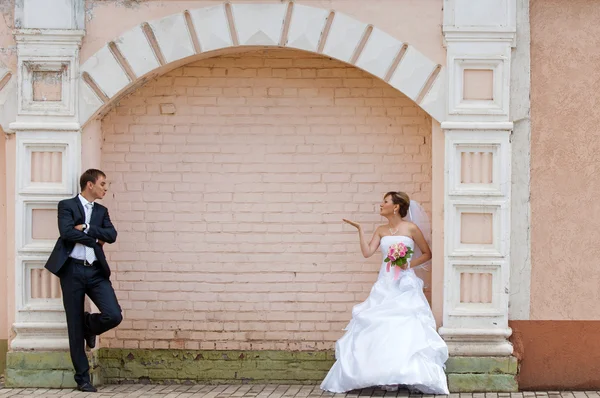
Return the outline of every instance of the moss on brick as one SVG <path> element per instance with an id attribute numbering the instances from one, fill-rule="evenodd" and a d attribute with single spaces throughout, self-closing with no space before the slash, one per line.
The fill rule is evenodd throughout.
<path id="1" fill-rule="evenodd" d="M 332 354 L 327 352 L 251 351 L 164 350 L 102 349 L 99 353 L 104 371 L 104 377 L 110 382 L 137 381 L 147 381 L 163 383 L 178 382 L 213 382 L 217 380 L 232 382 L 243 380 L 247 382 L 288 382 L 319 383 L 333 363 Z"/>
<path id="2" fill-rule="evenodd" d="M 76 387 L 73 375 L 73 371 L 61 370 L 32 370 L 14 369 L 8 368 L 6 372 L 5 383 L 6 387 L 37 388 L 72 388 Z"/>
<path id="3" fill-rule="evenodd" d="M 450 357 L 446 364 L 446 372 L 452 374 L 452 373 L 463 374 L 476 374 L 480 373 L 493 374 L 511 374 L 516 375 L 517 371 L 517 359 L 514 357 Z"/>
<path id="4" fill-rule="evenodd" d="M 32 352 L 29 351 L 25 352 L 9 352 L 7 355 L 7 366 L 5 374 L 5 380 L 6 386 L 13 387 L 64 388 L 75 387 L 74 372 L 71 360 L 68 352 L 64 351 L 40 351 Z M 102 384 L 103 379 L 98 366 L 99 362 L 96 351 L 88 353 L 88 359 L 90 363 L 90 375 L 93 383 L 98 385 Z"/>
<path id="5" fill-rule="evenodd" d="M 6 367 L 6 362 L 8 347 L 8 340 L 0 340 L 0 374 L 4 374 Z"/>
<path id="6" fill-rule="evenodd" d="M 200 383 L 209 384 L 232 383 L 320 384 L 334 361 L 333 351 L 303 352 L 275 351 L 248 351 L 164 350 L 106 349 L 96 350 L 90 358 L 93 381 L 99 385 L 103 380 L 109 383 L 135 382 L 167 384 L 176 383 Z M 451 357 L 447 363 L 448 383 L 451 392 L 510 392 L 518 389 L 515 376 L 517 372 L 517 360 L 512 357 Z M 74 384 L 72 366 L 67 352 L 16 352 L 8 354 L 7 385 L 15 387 L 70 387 Z"/>
<path id="7" fill-rule="evenodd" d="M 450 392 L 514 392 L 518 391 L 518 385 L 515 376 L 504 374 L 448 374 L 448 385 Z"/>
<path id="8" fill-rule="evenodd" d="M 32 352 L 29 351 L 25 352 L 10 352 L 7 356 L 7 369 L 32 370 L 72 370 L 73 368 L 69 353 L 65 351 L 40 351 Z"/>

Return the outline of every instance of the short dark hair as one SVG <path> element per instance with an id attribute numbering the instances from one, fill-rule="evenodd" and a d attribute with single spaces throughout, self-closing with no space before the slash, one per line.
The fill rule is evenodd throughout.
<path id="1" fill-rule="evenodd" d="M 80 180 L 80 187 L 82 192 L 84 191 L 86 186 L 88 182 L 92 182 L 94 184 L 96 183 L 97 179 L 101 176 L 105 178 L 107 178 L 106 177 L 105 173 L 100 170 L 96 169 L 88 169 L 81 175 Z"/>

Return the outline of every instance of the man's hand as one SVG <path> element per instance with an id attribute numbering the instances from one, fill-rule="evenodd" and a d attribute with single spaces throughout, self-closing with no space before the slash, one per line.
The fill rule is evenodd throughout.
<path id="1" fill-rule="evenodd" d="M 102 246 L 106 243 L 103 241 L 98 239 L 97 241 L 100 246 Z"/>
<path id="2" fill-rule="evenodd" d="M 81 224 L 74 227 L 74 228 L 80 231 L 83 231 L 85 226 L 85 224 Z"/>

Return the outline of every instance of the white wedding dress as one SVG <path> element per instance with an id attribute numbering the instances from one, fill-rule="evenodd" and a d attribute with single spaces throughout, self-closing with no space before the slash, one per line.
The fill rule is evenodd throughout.
<path id="1" fill-rule="evenodd" d="M 346 333 L 336 342 L 335 351 L 336 361 L 321 385 L 321 389 L 339 393 L 357 389 L 378 386 L 402 386 L 428 394 L 448 394 L 447 380 L 444 370 L 448 354 L 448 347 L 437 332 L 434 318 L 423 291 L 423 281 L 417 277 L 412 269 L 401 271 L 398 279 L 394 281 L 394 266 L 388 273 L 385 261 L 382 263 L 378 278 L 366 301 L 355 306 L 352 311 L 352 319 L 345 329 Z M 384 259 L 391 244 L 401 242 L 414 249 L 414 243 L 411 238 L 404 236 L 384 236 L 380 241 L 380 248 Z"/>

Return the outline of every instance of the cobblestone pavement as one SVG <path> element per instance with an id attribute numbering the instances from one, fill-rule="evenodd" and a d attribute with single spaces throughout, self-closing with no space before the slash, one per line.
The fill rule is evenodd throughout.
<path id="1" fill-rule="evenodd" d="M 434 398 L 443 396 L 412 394 L 405 390 L 394 392 L 388 392 L 378 389 L 365 389 L 344 394 L 323 393 L 318 386 L 308 385 L 208 385 L 154 385 L 130 384 L 128 385 L 109 385 L 100 387 L 98 393 L 84 393 L 69 389 L 11 389 L 0 386 L 0 398 L 23 396 L 48 397 L 109 397 L 113 398 L 128 397 L 154 398 L 152 397 L 171 398 L 198 397 L 211 398 L 321 398 L 327 397 L 343 398 L 383 397 L 387 398 L 396 397 Z M 600 398 L 600 391 L 579 391 L 575 392 L 530 392 L 508 393 L 472 393 L 450 394 L 449 398 Z"/>

